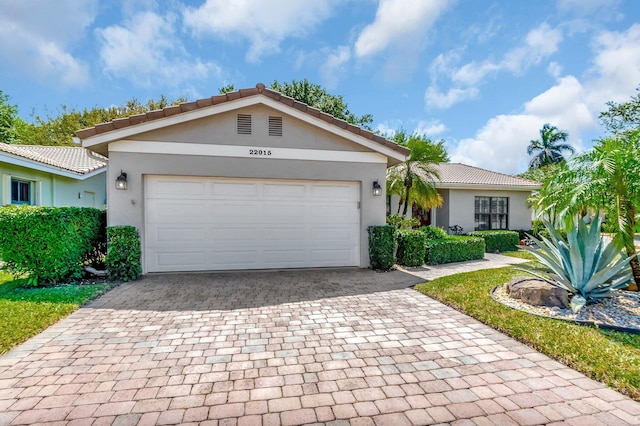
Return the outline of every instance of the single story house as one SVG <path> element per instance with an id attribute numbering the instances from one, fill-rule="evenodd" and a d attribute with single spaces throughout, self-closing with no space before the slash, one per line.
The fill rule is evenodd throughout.
<path id="1" fill-rule="evenodd" d="M 106 203 L 106 189 L 107 159 L 101 155 L 93 153 L 81 147 L 65 146 L 43 146 L 0 143 L 0 205 L 23 204 L 46 206 L 71 206 L 104 208 Z"/>
<path id="2" fill-rule="evenodd" d="M 113 121 L 76 132 L 84 147 L 109 159 L 107 197 L 109 201 L 108 225 L 134 225 L 141 235 L 143 272 L 292 268 L 350 266 L 365 267 L 369 265 L 367 227 L 385 223 L 384 181 L 387 167 L 405 160 L 408 150 L 388 140 L 258 84 L 255 88 L 244 89 Z"/>
<path id="3" fill-rule="evenodd" d="M 438 226 L 448 231 L 455 226 L 461 227 L 464 232 L 493 229 L 530 230 L 532 225 L 532 211 L 526 201 L 532 192 L 540 188 L 540 183 L 529 180 L 459 163 L 441 163 L 436 166 L 440 179 L 434 184 L 442 199 L 442 206 L 424 212 L 415 208 L 413 214 L 421 219 L 421 223 Z M 388 212 L 394 213 L 399 200 L 397 196 L 388 197 Z"/>

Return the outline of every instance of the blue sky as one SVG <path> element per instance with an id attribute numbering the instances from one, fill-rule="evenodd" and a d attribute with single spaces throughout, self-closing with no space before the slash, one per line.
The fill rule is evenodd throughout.
<path id="1" fill-rule="evenodd" d="M 607 101 L 627 101 L 640 84 L 640 2 L 633 0 L 545 0 L 541 1 L 429 0 L 233 0 L 110 0 L 0 0 L 0 88 L 19 107 L 20 115 L 27 120 L 34 114 L 56 113 L 62 105 L 79 108 L 98 106 L 120 105 L 133 98 L 143 101 L 163 95 L 173 99 L 182 96 L 192 100 L 217 94 L 219 88 L 230 83 L 239 88 L 306 78 L 343 97 L 354 114 L 373 113 L 374 127 L 388 135 L 399 128 L 420 132 L 434 139 L 444 139 L 452 160 L 507 173 L 524 172 L 528 162 L 526 147 L 546 121 L 569 132 L 569 142 L 579 150 L 588 149 L 603 132 L 597 120 Z"/>

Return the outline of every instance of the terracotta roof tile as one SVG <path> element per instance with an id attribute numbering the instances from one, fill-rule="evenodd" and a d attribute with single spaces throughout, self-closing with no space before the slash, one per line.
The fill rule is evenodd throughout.
<path id="1" fill-rule="evenodd" d="M 255 88 L 249 88 L 214 96 L 166 108 L 132 116 L 127 119 L 119 119 L 111 123 L 103 123 L 91 128 L 80 130 L 76 133 L 79 138 L 84 139 L 113 130 L 135 125 L 145 122 L 166 117 L 239 99 L 245 97 L 260 95 L 268 97 L 331 124 L 381 144 L 405 155 L 409 154 L 409 150 L 367 130 L 351 124 L 343 120 L 338 119 L 317 109 L 267 88 L 262 83 L 258 83 Z"/>
<path id="2" fill-rule="evenodd" d="M 518 177 L 492 171 L 459 163 L 440 163 L 436 167 L 440 175 L 440 179 L 439 184 L 444 186 L 449 185 L 467 185 L 490 186 L 498 186 L 521 187 L 535 189 L 540 187 L 540 183 Z"/>
<path id="3" fill-rule="evenodd" d="M 83 175 L 106 167 L 108 159 L 98 154 L 92 153 L 86 149 L 81 147 L 65 146 L 53 146 L 23 145 L 0 143 L 0 151 L 61 169 Z"/>

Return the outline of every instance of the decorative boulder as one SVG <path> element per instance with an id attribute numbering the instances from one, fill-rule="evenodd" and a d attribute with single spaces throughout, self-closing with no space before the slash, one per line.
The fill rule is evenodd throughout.
<path id="1" fill-rule="evenodd" d="M 524 277 L 517 277 L 505 284 L 506 293 L 512 298 L 521 300 L 529 305 L 564 308 L 569 308 L 568 292 L 561 288 L 552 285 L 540 279 Z"/>

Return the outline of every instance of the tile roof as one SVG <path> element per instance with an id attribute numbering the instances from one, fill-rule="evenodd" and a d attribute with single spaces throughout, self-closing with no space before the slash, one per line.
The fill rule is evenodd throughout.
<path id="1" fill-rule="evenodd" d="M 8 144 L 0 142 L 0 152 L 4 152 L 30 160 L 38 162 L 82 175 L 93 172 L 102 168 L 106 168 L 108 159 L 98 154 L 91 153 L 86 149 L 81 147 L 67 146 L 50 146 L 28 145 Z"/>
<path id="2" fill-rule="evenodd" d="M 498 186 L 519 187 L 535 189 L 540 188 L 540 183 L 533 181 L 509 175 L 491 171 L 459 163 L 440 163 L 436 167 L 440 175 L 440 180 L 438 185 L 442 187 L 460 185 L 465 186 L 469 185 L 484 186 Z"/>
<path id="3" fill-rule="evenodd" d="M 179 114 L 252 96 L 261 95 L 272 99 L 355 134 L 371 140 L 408 156 L 409 150 L 385 138 L 370 131 L 336 118 L 315 108 L 284 95 L 279 92 L 266 88 L 264 84 L 260 83 L 254 88 L 243 89 L 185 103 L 124 118 L 117 119 L 111 122 L 100 124 L 93 127 L 77 131 L 76 134 L 80 139 L 84 139 L 107 132 Z"/>

